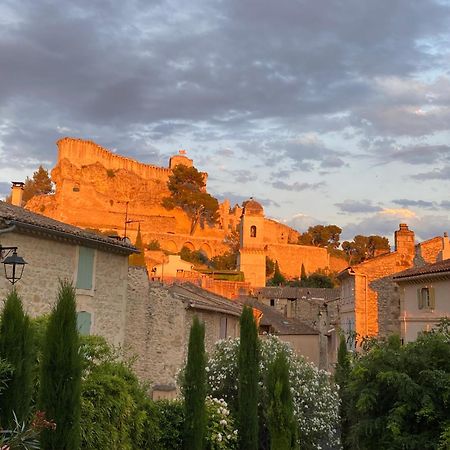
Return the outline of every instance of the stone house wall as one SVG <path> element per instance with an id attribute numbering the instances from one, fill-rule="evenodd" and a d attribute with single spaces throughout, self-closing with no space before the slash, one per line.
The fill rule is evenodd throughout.
<path id="1" fill-rule="evenodd" d="M 17 246 L 19 255 L 23 257 L 27 263 L 22 278 L 15 286 L 23 301 L 26 311 L 33 317 L 49 313 L 56 302 L 60 280 L 74 281 L 78 259 L 78 246 L 71 243 L 61 242 L 46 238 L 14 232 L 0 235 L 1 246 Z M 92 291 L 76 290 L 77 310 L 91 313 L 92 318 L 91 333 L 103 335 L 110 343 L 117 345 L 123 344 L 125 332 L 125 317 L 127 282 L 128 257 L 95 249 L 94 286 Z M 11 286 L 4 276 L 0 276 L 0 293 L 2 300 L 6 296 Z"/>

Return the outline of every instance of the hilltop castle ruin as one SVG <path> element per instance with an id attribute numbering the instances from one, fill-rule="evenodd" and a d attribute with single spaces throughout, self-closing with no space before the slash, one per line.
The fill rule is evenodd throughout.
<path id="1" fill-rule="evenodd" d="M 50 174 L 57 189 L 54 194 L 35 197 L 27 203 L 26 208 L 52 218 L 84 228 L 97 229 L 103 231 L 111 230 L 122 236 L 127 222 L 127 235 L 134 241 L 139 224 L 144 243 L 158 241 L 162 249 L 175 253 L 179 252 L 183 246 L 193 250 L 201 250 L 210 258 L 229 250 L 225 240 L 226 236 L 240 228 L 243 207 L 236 205 L 231 208 L 228 200 L 220 204 L 220 219 L 214 227 L 198 228 L 193 235 L 189 234 L 191 221 L 181 209 L 167 210 L 161 204 L 162 199 L 170 194 L 166 185 L 173 168 L 179 164 L 192 166 L 194 162 L 182 152 L 170 158 L 168 167 L 158 167 L 118 155 L 90 141 L 65 137 L 57 142 L 58 152 L 57 164 Z M 247 246 L 244 259 L 247 269 L 243 270 L 253 285 L 259 285 L 264 278 L 265 266 L 261 267 L 266 255 L 279 262 L 280 269 L 287 277 L 299 277 L 302 263 L 309 274 L 319 269 L 340 270 L 346 263 L 329 255 L 325 248 L 297 245 L 299 233 L 288 226 L 266 218 L 261 208 L 257 215 L 243 220 L 243 224 L 258 221 L 258 254 L 263 256 L 254 261 L 247 256 L 254 251 Z M 205 182 L 208 175 L 204 172 Z M 259 274 L 254 276 L 250 272 Z"/>

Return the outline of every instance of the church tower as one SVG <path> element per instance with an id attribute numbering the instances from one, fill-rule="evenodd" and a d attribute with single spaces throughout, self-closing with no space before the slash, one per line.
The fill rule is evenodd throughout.
<path id="1" fill-rule="evenodd" d="M 245 281 L 250 282 L 252 287 L 260 287 L 265 286 L 265 278 L 266 257 L 263 240 L 264 222 L 264 211 L 262 206 L 252 198 L 244 202 L 240 225 L 240 245 L 238 266 L 240 271 L 244 272 Z"/>

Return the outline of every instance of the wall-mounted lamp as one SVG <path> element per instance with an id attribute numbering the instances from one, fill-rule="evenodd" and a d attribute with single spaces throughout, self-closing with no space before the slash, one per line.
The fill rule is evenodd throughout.
<path id="1" fill-rule="evenodd" d="M 26 262 L 22 257 L 17 255 L 17 247 L 4 247 L 0 245 L 0 260 L 4 265 L 5 275 L 6 279 L 12 283 L 13 285 L 22 278 L 22 276 Z"/>

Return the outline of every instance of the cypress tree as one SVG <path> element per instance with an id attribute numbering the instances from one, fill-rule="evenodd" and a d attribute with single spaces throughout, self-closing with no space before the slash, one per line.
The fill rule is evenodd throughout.
<path id="1" fill-rule="evenodd" d="M 65 281 L 60 284 L 57 302 L 51 313 L 44 341 L 41 367 L 40 390 L 40 409 L 45 411 L 47 418 L 53 420 L 56 424 L 56 430 L 44 430 L 41 435 L 41 445 L 46 450 L 76 450 L 80 448 L 81 367 L 81 362 L 79 350 L 79 336 L 77 328 L 75 290 L 69 282 Z"/>
<path id="2" fill-rule="evenodd" d="M 137 254 L 133 254 L 129 256 L 129 265 L 131 266 L 146 267 L 145 256 L 145 250 L 143 242 L 140 227 L 140 223 L 138 226 L 138 230 L 136 240 L 134 246 L 141 252 Z"/>
<path id="3" fill-rule="evenodd" d="M 188 355 L 183 386 L 184 390 L 185 425 L 184 432 L 184 450 L 203 450 L 205 446 L 206 414 L 205 400 L 206 396 L 206 359 L 204 342 L 205 330 L 204 324 L 200 322 L 196 315 L 194 318 L 193 323 L 191 327 L 188 348 Z"/>
<path id="4" fill-rule="evenodd" d="M 284 352 L 279 352 L 276 358 L 268 367 L 267 383 L 268 403 L 268 426 L 270 437 L 270 450 L 291 450 L 297 448 L 296 439 L 297 435 L 295 425 L 293 400 L 289 380 L 289 365 L 286 356 Z"/>
<path id="5" fill-rule="evenodd" d="M 350 424 L 349 417 L 349 402 L 347 390 L 348 382 L 351 369 L 351 365 L 350 356 L 347 347 L 345 336 L 342 332 L 340 336 L 340 342 L 337 355 L 337 361 L 334 378 L 336 383 L 339 385 L 340 404 L 341 434 L 341 438 L 344 449 L 349 448 L 347 442 Z"/>
<path id="6" fill-rule="evenodd" d="M 285 283 L 286 281 L 285 277 L 282 274 L 279 268 L 279 265 L 277 260 L 275 263 L 274 274 L 272 280 L 272 285 L 277 286 L 279 286 Z"/>
<path id="7" fill-rule="evenodd" d="M 301 269 L 301 275 L 300 277 L 302 286 L 303 286 L 305 282 L 305 285 L 307 280 L 306 270 L 304 265 L 302 262 Z"/>
<path id="8" fill-rule="evenodd" d="M 240 339 L 238 364 L 239 376 L 238 402 L 239 406 L 238 416 L 239 422 L 239 448 L 242 450 L 258 450 L 258 401 L 259 391 L 258 387 L 259 375 L 259 343 L 256 323 L 253 314 L 252 308 L 245 306 L 242 313 L 240 321 Z"/>
<path id="9" fill-rule="evenodd" d="M 32 331 L 29 317 L 24 313 L 22 302 L 14 288 L 7 296 L 1 316 L 0 333 L 0 359 L 4 359 L 11 365 L 13 372 L 6 389 L 1 393 L 0 400 L 0 422 L 3 428 L 10 427 L 14 422 L 14 413 L 20 422 L 25 422 L 28 417 L 33 387 L 33 360 Z"/>

